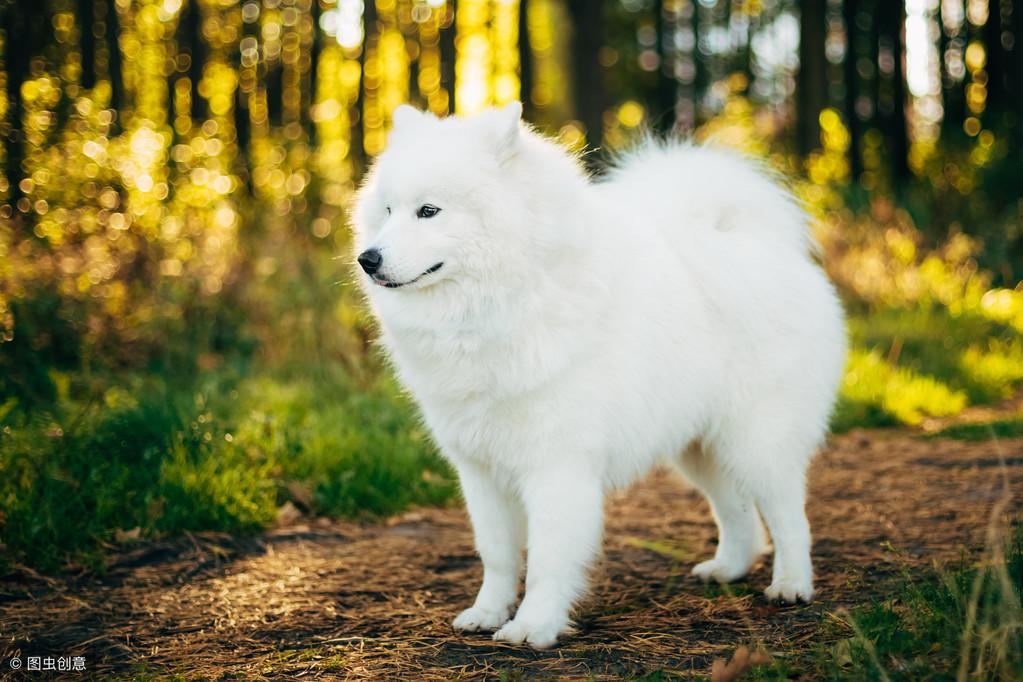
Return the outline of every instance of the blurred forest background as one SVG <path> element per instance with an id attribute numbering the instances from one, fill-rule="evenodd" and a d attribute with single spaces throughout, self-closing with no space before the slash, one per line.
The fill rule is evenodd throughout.
<path id="1" fill-rule="evenodd" d="M 846 298 L 853 346 L 834 429 L 905 424 L 933 431 L 970 406 L 999 404 L 1023 382 L 1023 143 L 1023 2 L 1016 0 L 137 0 L 5 0 L 0 7 L 0 507 L 1 556 L 45 569 L 100 564 L 103 548 L 139 537 L 189 529 L 247 530 L 270 525 L 282 511 L 334 515 L 393 512 L 413 503 L 441 503 L 454 493 L 451 478 L 371 344 L 373 330 L 352 279 L 345 208 L 368 161 L 385 146 L 391 111 L 406 101 L 443 116 L 522 99 L 528 120 L 573 148 L 621 149 L 647 130 L 711 139 L 763 157 L 784 173 L 813 213 L 826 267 Z M 1011 417 L 998 427 L 1014 433 L 1020 423 Z"/>

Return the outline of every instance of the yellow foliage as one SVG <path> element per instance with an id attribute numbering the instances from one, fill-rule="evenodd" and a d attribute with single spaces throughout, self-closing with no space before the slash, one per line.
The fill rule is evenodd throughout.
<path id="1" fill-rule="evenodd" d="M 903 423 L 918 424 L 927 416 L 945 416 L 955 414 L 962 410 L 968 401 L 963 391 L 954 391 L 934 378 L 918 375 L 910 369 L 892 366 L 876 351 L 852 350 L 842 386 L 842 395 L 855 402 L 881 405 L 883 409 Z"/>

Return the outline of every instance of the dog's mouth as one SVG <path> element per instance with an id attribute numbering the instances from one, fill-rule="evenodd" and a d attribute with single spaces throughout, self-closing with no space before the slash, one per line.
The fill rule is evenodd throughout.
<path id="1" fill-rule="evenodd" d="M 428 268 L 420 274 L 412 279 L 404 282 L 397 282 L 386 278 L 377 274 L 373 274 L 371 278 L 375 284 L 389 288 L 399 288 L 413 284 L 430 275 L 440 270 L 443 265 L 443 261 Z"/>

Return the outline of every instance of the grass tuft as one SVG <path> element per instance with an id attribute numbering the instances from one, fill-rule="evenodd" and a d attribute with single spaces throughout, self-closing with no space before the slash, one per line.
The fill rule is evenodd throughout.
<path id="1" fill-rule="evenodd" d="M 1016 525 L 1005 542 L 976 564 L 965 563 L 952 570 L 933 569 L 922 576 L 903 573 L 885 600 L 862 606 L 839 616 L 842 628 L 849 634 L 821 655 L 821 675 L 830 679 L 867 680 L 942 680 L 946 679 L 999 680 L 1023 679 L 1023 611 L 1020 606 L 1023 583 L 1023 526 Z"/>
<path id="2" fill-rule="evenodd" d="M 1007 438 L 1023 438 L 1023 418 L 1015 418 L 982 423 L 966 423 L 953 425 L 933 434 L 928 434 L 925 438 L 939 438 L 979 442 Z"/>
<path id="3" fill-rule="evenodd" d="M 175 387 L 153 378 L 138 381 L 131 387 L 69 389 L 51 412 L 27 414 L 13 409 L 0 418 L 0 531 L 8 559 L 47 571 L 76 563 L 102 569 L 101 549 L 127 535 L 159 536 L 189 530 L 214 530 L 236 533 L 252 532 L 273 523 L 280 505 L 289 500 L 308 513 L 345 516 L 391 514 L 413 504 L 440 504 L 451 498 L 455 489 L 449 469 L 438 457 L 412 407 L 393 382 L 383 378 L 361 386 L 341 375 L 316 377 L 275 374 L 249 375 L 224 368 L 195 383 Z"/>

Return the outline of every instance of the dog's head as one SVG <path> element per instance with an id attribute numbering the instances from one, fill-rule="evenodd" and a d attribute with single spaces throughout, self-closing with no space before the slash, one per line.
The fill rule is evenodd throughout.
<path id="1" fill-rule="evenodd" d="M 516 102 L 469 119 L 437 118 L 406 105 L 396 108 L 387 150 L 381 154 L 357 197 L 354 215 L 357 260 L 370 283 L 392 289 L 423 289 L 452 278 L 471 274 L 479 265 L 482 250 L 493 238 L 494 210 L 503 211 L 508 194 L 514 194 L 514 183 L 507 182 L 505 165 L 516 155 L 520 141 L 520 104 Z"/>
<path id="2" fill-rule="evenodd" d="M 405 105 L 396 108 L 387 149 L 379 157 L 358 194 L 354 210 L 355 254 L 367 284 L 400 292 L 425 290 L 453 280 L 484 282 L 493 278 L 495 272 L 541 257 L 534 229 L 544 208 L 539 192 L 552 192 L 543 174 L 566 170 L 557 163 L 544 163 L 544 158 L 560 159 L 574 176 L 580 176 L 573 158 L 520 123 L 521 105 L 515 102 L 468 118 L 438 118 Z"/>

